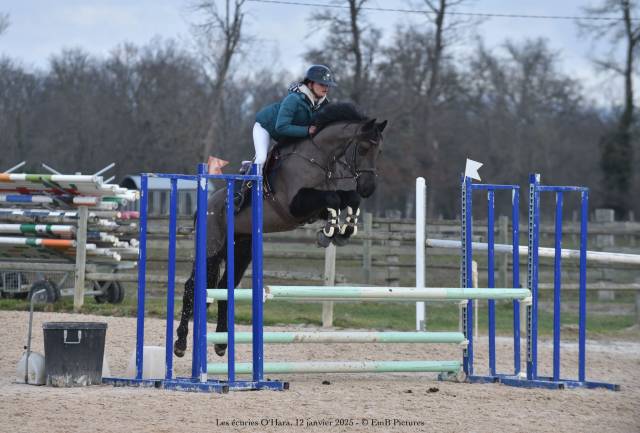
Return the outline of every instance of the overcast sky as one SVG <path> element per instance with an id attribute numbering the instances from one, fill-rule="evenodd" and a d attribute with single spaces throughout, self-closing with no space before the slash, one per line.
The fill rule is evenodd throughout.
<path id="1" fill-rule="evenodd" d="M 189 23 L 197 18 L 189 9 L 189 2 L 184 0 L 5 0 L 0 7 L 0 12 L 10 13 L 11 26 L 0 39 L 0 55 L 7 55 L 27 66 L 46 68 L 51 55 L 60 53 L 63 48 L 80 47 L 95 55 L 104 56 L 117 45 L 126 41 L 142 46 L 155 37 L 173 38 L 190 44 Z M 492 18 L 483 22 L 477 31 L 490 47 L 498 46 L 507 39 L 518 41 L 527 38 L 545 37 L 560 55 L 564 71 L 582 79 L 587 92 L 602 101 L 610 97 L 610 89 L 604 84 L 611 81 L 595 74 L 588 58 L 593 53 L 605 54 L 612 49 L 608 44 L 593 45 L 588 39 L 578 34 L 574 21 L 507 18 Z M 289 70 L 299 75 L 304 68 L 303 52 L 320 40 L 321 35 L 308 36 L 310 24 L 307 20 L 314 7 L 260 3 L 248 1 L 247 31 L 259 40 L 250 57 L 257 65 Z M 581 7 L 594 2 L 574 0 L 540 0 L 534 1 L 476 0 L 461 11 L 502 14 L 558 15 L 574 16 L 583 14 Z M 420 22 L 423 18 L 416 14 L 367 11 L 370 22 L 384 29 L 385 37 L 389 37 L 398 22 Z M 408 0 L 372 0 L 369 5 L 387 8 L 411 8 Z M 329 3 L 331 0 L 300 0 L 311 3 Z M 468 40 L 465 46 L 474 47 L 474 41 Z"/>

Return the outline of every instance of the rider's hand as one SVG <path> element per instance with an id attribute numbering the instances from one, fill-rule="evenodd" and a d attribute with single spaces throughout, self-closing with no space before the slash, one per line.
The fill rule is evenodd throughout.
<path id="1" fill-rule="evenodd" d="M 312 136 L 316 133 L 317 129 L 317 126 L 311 125 L 308 130 L 310 136 Z"/>

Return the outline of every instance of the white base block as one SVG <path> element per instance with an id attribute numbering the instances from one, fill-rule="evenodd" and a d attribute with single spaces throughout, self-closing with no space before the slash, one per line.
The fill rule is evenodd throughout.
<path id="1" fill-rule="evenodd" d="M 143 355 L 143 379 L 164 379 L 166 370 L 165 359 L 165 347 L 155 346 L 144 346 Z M 136 353 L 134 349 L 130 357 L 126 372 L 124 377 L 135 378 L 136 374 Z"/>
<path id="2" fill-rule="evenodd" d="M 103 356 L 102 376 L 103 377 L 111 377 L 111 374 L 109 364 L 107 359 L 106 350 Z"/>

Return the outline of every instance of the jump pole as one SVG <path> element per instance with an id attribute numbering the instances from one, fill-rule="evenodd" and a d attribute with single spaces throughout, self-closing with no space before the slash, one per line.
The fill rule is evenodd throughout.
<path id="1" fill-rule="evenodd" d="M 336 343 L 352 344 L 367 343 L 429 343 L 458 344 L 464 346 L 468 343 L 461 332 L 425 332 L 421 331 L 411 332 L 397 332 L 393 331 L 375 332 L 333 331 L 331 332 L 264 332 L 263 341 L 267 344 L 303 344 Z M 221 332 L 207 333 L 207 343 L 212 344 L 227 344 L 228 333 Z M 252 332 L 235 332 L 235 344 L 247 344 L 252 342 Z"/>
<path id="2" fill-rule="evenodd" d="M 405 372 L 434 372 L 455 374 L 459 372 L 461 367 L 460 361 L 451 361 L 339 361 L 291 362 L 264 362 L 264 372 L 271 374 L 333 373 L 382 373 Z M 210 363 L 207 370 L 212 374 L 226 374 L 227 365 L 223 363 Z M 252 374 L 251 363 L 236 363 L 235 369 L 238 374 Z"/>
<path id="3" fill-rule="evenodd" d="M 425 289 L 425 264 L 426 214 L 426 183 L 424 177 L 418 177 L 416 180 L 416 244 L 416 268 L 415 272 L 416 278 L 416 289 Z M 416 331 L 426 331 L 426 308 L 424 300 L 416 302 Z"/>
<path id="4" fill-rule="evenodd" d="M 640 255 L 636 254 L 616 253 L 593 251 L 586 251 L 586 256 L 587 262 L 602 263 L 614 263 L 636 265 L 640 265 Z M 461 242 L 458 240 L 426 239 L 426 244 L 427 248 L 461 249 Z M 562 248 L 560 251 L 562 260 L 575 260 L 579 261 L 581 252 L 579 250 Z M 538 257 L 542 257 L 551 258 L 555 257 L 555 248 L 545 247 L 538 247 Z M 512 254 L 513 246 L 505 244 L 494 244 L 494 253 Z M 484 242 L 472 242 L 472 247 L 474 251 L 488 251 L 488 243 Z M 519 255 L 523 257 L 528 256 L 529 251 L 528 246 L 524 245 L 518 247 Z"/>
<path id="5" fill-rule="evenodd" d="M 288 300 L 309 301 L 370 301 L 374 302 L 399 300 L 406 301 L 457 301 L 469 299 L 526 299 L 532 294 L 528 289 L 512 288 L 430 288 L 418 289 L 411 287 L 368 287 L 346 286 L 327 287 L 323 286 L 267 286 L 263 296 L 266 301 Z M 207 289 L 208 299 L 225 300 L 228 296 L 225 289 Z M 236 300 L 248 300 L 252 298 L 252 289 L 236 289 L 234 295 Z"/>

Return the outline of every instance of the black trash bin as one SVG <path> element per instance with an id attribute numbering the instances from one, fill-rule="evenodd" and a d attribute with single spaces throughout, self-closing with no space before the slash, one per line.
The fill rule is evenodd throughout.
<path id="1" fill-rule="evenodd" d="M 101 383 L 106 331 L 108 323 L 94 322 L 45 322 L 43 326 L 45 353 L 46 384 L 56 387 L 66 387 L 83 386 Z"/>

